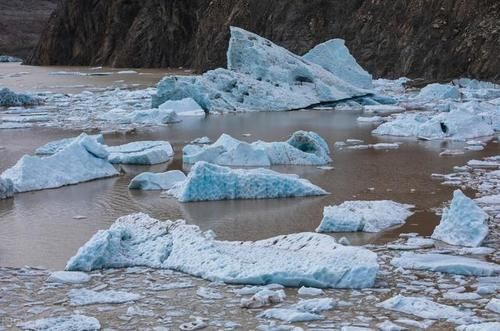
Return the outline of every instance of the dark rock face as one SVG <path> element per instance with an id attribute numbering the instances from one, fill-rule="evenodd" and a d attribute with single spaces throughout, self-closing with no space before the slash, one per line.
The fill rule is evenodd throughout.
<path id="1" fill-rule="evenodd" d="M 230 25 L 238 26 L 263 36 L 299 54 L 303 54 L 318 43 L 336 37 L 345 39 L 348 47 L 361 64 L 376 77 L 421 77 L 429 79 L 445 79 L 465 76 L 496 81 L 500 80 L 500 2 L 496 0 L 469 1 L 462 0 L 261 0 L 67 0 L 52 17 L 39 43 L 26 63 L 33 64 L 109 65 L 121 67 L 190 67 L 202 71 L 224 65 Z"/>
<path id="2" fill-rule="evenodd" d="M 0 0 L 0 55 L 9 55 L 24 58 L 30 54 L 33 48 L 37 43 L 50 15 L 57 5 L 60 0 Z"/>

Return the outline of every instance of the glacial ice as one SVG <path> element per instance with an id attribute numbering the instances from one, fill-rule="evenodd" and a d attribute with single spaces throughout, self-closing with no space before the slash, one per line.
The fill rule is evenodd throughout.
<path id="1" fill-rule="evenodd" d="M 73 284 L 77 284 L 84 283 L 90 281 L 91 277 L 87 274 L 82 272 L 74 271 L 57 271 L 52 273 L 51 273 L 47 280 L 47 282 L 52 283 Z"/>
<path id="2" fill-rule="evenodd" d="M 500 322 L 486 322 L 484 323 L 480 323 L 465 325 L 458 326 L 455 330 L 458 331 L 498 331 L 500 328 Z"/>
<path id="3" fill-rule="evenodd" d="M 175 123 L 180 122 L 177 113 L 171 109 L 146 109 L 130 111 L 124 110 L 119 108 L 115 108 L 103 113 L 98 114 L 96 117 L 97 120 L 102 121 L 121 124 L 144 124 L 155 125 Z"/>
<path id="4" fill-rule="evenodd" d="M 338 77 L 320 66 L 290 52 L 257 35 L 239 28 L 231 27 L 231 35 L 227 55 L 228 69 L 218 69 L 207 72 L 200 76 L 172 76 L 166 77 L 158 84 L 157 93 L 153 98 L 152 105 L 154 109 L 169 100 L 179 100 L 187 98 L 192 98 L 207 112 L 252 111 L 283 111 L 304 108 L 325 102 L 331 102 L 369 95 L 372 91 L 356 87 Z"/>
<path id="5" fill-rule="evenodd" d="M 162 173 L 157 173 L 145 172 L 138 175 L 132 179 L 128 187 L 129 189 L 150 190 L 168 190 L 175 186 L 178 183 L 186 180 L 186 175 L 181 171 L 177 170 L 173 170 Z"/>
<path id="6" fill-rule="evenodd" d="M 459 89 L 455 86 L 450 84 L 445 84 L 433 83 L 423 87 L 417 97 L 418 99 L 431 100 L 454 99 L 460 99 L 460 93 Z"/>
<path id="7" fill-rule="evenodd" d="M 329 298 L 319 299 L 301 300 L 296 304 L 283 308 L 272 308 L 264 311 L 257 316 L 261 318 L 269 318 L 278 319 L 290 323 L 308 321 L 321 320 L 325 317 L 319 314 L 323 311 L 333 309 L 336 305 L 335 299 Z"/>
<path id="8" fill-rule="evenodd" d="M 99 322 L 96 318 L 90 317 L 83 315 L 74 314 L 65 316 L 44 318 L 28 322 L 20 323 L 16 326 L 23 330 L 42 331 L 48 331 L 46 330 L 55 331 L 97 331 L 101 329 L 101 326 Z"/>
<path id="9" fill-rule="evenodd" d="M 449 244 L 472 247 L 479 247 L 489 232 L 487 222 L 489 216 L 471 199 L 466 196 L 459 190 L 454 190 L 453 197 L 450 207 L 444 209 L 440 223 L 435 229 L 432 235 L 432 239 L 437 239 L 445 242 Z"/>
<path id="10" fill-rule="evenodd" d="M 14 187 L 13 182 L 9 179 L 4 178 L 0 177 L 0 200 L 9 198 L 13 197 L 14 193 Z"/>
<path id="11" fill-rule="evenodd" d="M 392 258 L 391 264 L 396 267 L 411 269 L 424 270 L 470 276 L 491 276 L 500 274 L 500 266 L 494 263 L 490 263 L 467 257 L 442 254 L 418 254 L 411 252 L 405 252 L 399 257 Z"/>
<path id="12" fill-rule="evenodd" d="M 378 269 L 377 255 L 365 248 L 338 245 L 331 236 L 312 233 L 301 233 L 277 237 L 255 242 L 231 242 L 214 240 L 212 232 L 202 232 L 197 226 L 185 224 L 181 221 L 176 222 L 155 220 L 144 214 L 135 214 L 120 218 L 107 230 L 96 233 L 68 262 L 65 270 L 74 270 L 87 271 L 104 268 L 119 268 L 137 266 L 143 266 L 176 270 L 209 280 L 235 284 L 245 284 L 260 285 L 274 283 L 289 286 L 301 286 L 347 288 L 363 288 L 373 286 Z"/>
<path id="13" fill-rule="evenodd" d="M 342 39 L 332 39 L 316 46 L 304 55 L 303 58 L 308 61 L 319 65 L 341 79 L 355 86 L 365 89 L 373 89 L 372 76 L 357 63 L 354 57 L 350 54 L 349 50 L 345 45 L 345 41 Z"/>
<path id="14" fill-rule="evenodd" d="M 267 166 L 281 164 L 304 165 L 323 165 L 331 162 L 330 151 L 327 144 L 322 137 L 313 132 L 301 131 L 296 131 L 286 142 L 268 142 L 258 141 L 251 143 L 244 142 L 236 139 L 226 134 L 222 134 L 218 140 L 213 144 L 200 146 L 199 144 L 185 146 L 183 150 L 183 162 L 187 164 L 193 164 L 199 161 L 205 161 L 216 164 L 226 166 Z"/>
<path id="15" fill-rule="evenodd" d="M 252 309 L 259 308 L 275 303 L 280 303 L 284 301 L 286 297 L 285 293 L 282 289 L 276 291 L 265 288 L 254 294 L 251 298 L 243 298 L 239 304 L 244 308 Z"/>
<path id="16" fill-rule="evenodd" d="M 52 188 L 88 181 L 95 179 L 118 175 L 117 171 L 107 159 L 108 153 L 105 148 L 94 139 L 82 133 L 76 140 L 55 154 L 47 157 L 40 157 L 25 155 L 12 167 L 3 172 L 1 176 L 5 179 L 9 179 L 14 183 L 14 192 L 22 192 Z"/>
<path id="17" fill-rule="evenodd" d="M 73 289 L 67 294 L 70 300 L 70 304 L 74 306 L 90 305 L 95 304 L 117 304 L 129 302 L 136 301 L 142 298 L 141 295 L 136 294 L 128 292 L 111 290 L 103 291 L 98 292 L 93 290 L 85 289 Z"/>
<path id="18" fill-rule="evenodd" d="M 0 89 L 0 107 L 28 106 L 37 105 L 41 104 L 42 100 L 39 98 L 31 95 L 25 94 L 19 94 L 14 92 L 7 88 L 2 88 L 4 89 Z"/>
<path id="19" fill-rule="evenodd" d="M 492 298 L 488 303 L 486 306 L 486 309 L 494 312 L 498 314 L 500 314 L 500 299 L 494 298 Z"/>
<path id="20" fill-rule="evenodd" d="M 109 153 L 109 157 L 108 158 L 111 163 L 118 164 L 129 164 L 148 165 L 152 165 L 167 162 L 174 154 L 173 148 L 168 141 L 139 141 L 117 146 L 111 146 L 106 148 Z"/>
<path id="21" fill-rule="evenodd" d="M 59 140 L 50 142 L 40 147 L 35 150 L 35 154 L 40 155 L 52 155 L 64 149 L 73 142 L 79 138 L 77 136 L 72 138 L 66 138 Z M 104 142 L 104 138 L 102 134 L 96 135 L 89 135 L 90 138 L 95 139 L 98 143 L 103 144 Z"/>
<path id="22" fill-rule="evenodd" d="M 324 215 L 322 220 L 316 231 L 319 232 L 354 232 L 358 231 L 369 232 L 379 232 L 393 226 L 403 224 L 408 217 L 413 214 L 409 209 L 413 208 L 413 205 L 403 204 L 388 200 L 380 200 L 376 201 L 348 201 L 336 206 L 326 206 L 324 209 Z"/>
<path id="23" fill-rule="evenodd" d="M 442 319 L 453 321 L 460 320 L 464 318 L 470 318 L 472 314 L 470 311 L 460 310 L 458 308 L 434 302 L 424 297 L 407 297 L 400 295 L 391 298 L 376 305 L 383 308 L 417 316 L 426 319 L 433 319 L 437 320 Z"/>
<path id="24" fill-rule="evenodd" d="M 185 98 L 180 100 L 168 100 L 162 104 L 158 108 L 161 110 L 172 109 L 179 116 L 204 116 L 205 112 L 195 100 L 191 98 Z"/>
<path id="25" fill-rule="evenodd" d="M 329 193 L 307 180 L 292 174 L 283 174 L 265 168 L 251 169 L 233 169 L 212 164 L 203 161 L 199 161 L 193 166 L 185 181 L 177 185 L 167 192 L 182 202 L 239 199 L 263 199 L 325 195 Z"/>

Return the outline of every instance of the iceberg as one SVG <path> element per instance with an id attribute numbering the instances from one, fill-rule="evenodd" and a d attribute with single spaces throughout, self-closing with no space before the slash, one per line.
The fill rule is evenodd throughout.
<path id="1" fill-rule="evenodd" d="M 82 272 L 74 271 L 57 271 L 51 273 L 47 280 L 47 282 L 51 283 L 72 284 L 77 284 L 84 283 L 90 281 L 91 277 L 87 274 Z"/>
<path id="2" fill-rule="evenodd" d="M 9 198 L 13 197 L 14 193 L 14 187 L 13 182 L 9 179 L 7 179 L 0 177 L 0 200 Z"/>
<path id="3" fill-rule="evenodd" d="M 455 307 L 445 305 L 434 302 L 424 297 L 407 297 L 399 295 L 377 304 L 377 307 L 396 311 L 417 316 L 426 319 L 431 319 L 438 320 L 442 319 L 454 321 L 459 319 L 471 317 L 473 313 L 465 310 L 463 311 Z"/>
<path id="4" fill-rule="evenodd" d="M 444 209 L 439 225 L 435 229 L 431 237 L 445 242 L 449 244 L 472 247 L 479 247 L 489 232 L 487 223 L 489 216 L 471 199 L 466 196 L 459 190 L 455 190 L 450 207 Z"/>
<path id="5" fill-rule="evenodd" d="M 108 158 L 111 163 L 118 164 L 152 165 L 162 163 L 169 161 L 174 154 L 173 148 L 168 141 L 140 141 L 118 146 L 112 146 L 106 148 L 109 153 L 109 157 Z"/>
<path id="6" fill-rule="evenodd" d="M 358 64 L 345 45 L 345 41 L 342 39 L 332 39 L 316 46 L 304 55 L 303 58 L 308 61 L 319 65 L 341 79 L 355 86 L 365 89 L 373 89 L 372 76 Z"/>
<path id="7" fill-rule="evenodd" d="M 199 161 L 205 161 L 216 164 L 226 166 L 266 166 L 283 164 L 300 165 L 323 165 L 327 164 L 331 161 L 329 148 L 324 139 L 314 132 L 300 131 L 296 131 L 286 142 L 268 142 L 258 141 L 251 143 L 247 143 L 236 139 L 226 134 L 222 134 L 216 142 L 210 145 L 203 145 L 195 144 L 185 146 L 183 150 L 183 162 L 187 164 L 193 164 Z"/>
<path id="8" fill-rule="evenodd" d="M 0 89 L 0 107 L 28 106 L 38 105 L 42 103 L 42 100 L 39 98 L 31 95 L 25 94 L 19 94 L 14 92 L 7 88 L 2 88 L 4 89 Z"/>
<path id="9" fill-rule="evenodd" d="M 107 159 L 108 153 L 105 148 L 94 139 L 83 133 L 78 138 L 63 149 L 53 155 L 46 157 L 40 157 L 25 155 L 11 168 L 6 170 L 1 176 L 5 179 L 10 179 L 13 183 L 15 192 L 23 192 L 53 188 L 69 185 L 101 178 L 110 177 L 118 175 L 117 171 Z"/>
<path id="10" fill-rule="evenodd" d="M 411 252 L 405 252 L 399 257 L 392 258 L 391 264 L 396 267 L 411 269 L 424 270 L 470 276 L 492 276 L 500 273 L 500 266 L 494 263 L 490 263 L 467 257 L 442 254 L 419 254 Z"/>
<path id="11" fill-rule="evenodd" d="M 306 180 L 292 174 L 283 174 L 268 169 L 262 168 L 248 170 L 246 169 L 233 169 L 212 164 L 203 161 L 199 161 L 193 166 L 186 180 L 168 191 L 169 194 L 174 196 L 181 202 L 222 200 L 233 199 L 261 199 L 295 197 L 326 195 L 328 193 L 319 187 Z"/>
<path id="12" fill-rule="evenodd" d="M 202 108 L 207 112 L 254 111 L 282 111 L 305 108 L 326 102 L 332 102 L 370 95 L 372 91 L 357 87 L 346 81 L 320 66 L 288 51 L 257 35 L 239 28 L 231 27 L 231 35 L 227 55 L 227 69 L 218 69 L 207 72 L 200 76 L 189 77 L 185 76 L 169 76 L 160 81 L 157 87 L 157 94 L 153 96 L 152 107 L 156 108 L 167 101 L 191 98 Z"/>
<path id="13" fill-rule="evenodd" d="M 433 83 L 428 85 L 421 89 L 420 93 L 416 97 L 417 99 L 426 100 L 432 100 L 453 99 L 460 99 L 460 90 L 456 86 L 449 84 L 445 84 Z"/>
<path id="14" fill-rule="evenodd" d="M 161 110 L 166 110 L 170 109 L 174 111 L 179 116 L 204 116 L 205 112 L 195 100 L 191 98 L 184 98 L 179 100 L 169 100 L 165 102 L 158 107 Z"/>
<path id="15" fill-rule="evenodd" d="M 52 155 L 62 150 L 79 138 L 77 136 L 72 138 L 66 138 L 59 140 L 50 142 L 36 149 L 35 152 L 36 155 Z M 102 134 L 96 135 L 89 135 L 90 138 L 95 139 L 97 143 L 104 144 L 104 138 Z"/>
<path id="16" fill-rule="evenodd" d="M 129 302 L 138 300 L 142 298 L 140 295 L 128 292 L 110 290 L 97 292 L 97 291 L 85 289 L 73 289 L 67 294 L 70 300 L 70 304 L 74 306 L 89 305 L 102 303 L 103 304 L 116 304 Z"/>
<path id="17" fill-rule="evenodd" d="M 140 174 L 133 178 L 128 187 L 129 189 L 150 190 L 168 190 L 175 186 L 178 183 L 186 180 L 186 175 L 181 171 L 177 170 L 173 170 L 162 173 L 157 173 L 145 172 Z"/>
<path id="18" fill-rule="evenodd" d="M 101 329 L 101 326 L 98 320 L 95 318 L 83 315 L 74 314 L 65 316 L 45 318 L 27 322 L 17 324 L 17 328 L 18 327 L 23 330 L 41 331 L 45 330 L 56 331 L 97 331 Z"/>
<path id="19" fill-rule="evenodd" d="M 363 288 L 373 286 L 378 269 L 377 255 L 365 248 L 339 245 L 330 236 L 313 233 L 300 233 L 252 242 L 238 242 L 216 241 L 212 231 L 202 232 L 197 226 L 187 225 L 182 221 L 173 222 L 156 220 L 144 214 L 135 214 L 120 218 L 107 230 L 96 233 L 68 262 L 65 270 L 84 271 L 106 268 L 119 268 L 142 266 L 175 270 L 213 281 L 235 284 L 265 285 L 274 283 L 289 286 L 300 286 L 344 288 Z"/>
<path id="20" fill-rule="evenodd" d="M 376 201 L 347 201 L 337 206 L 326 206 L 324 209 L 324 215 L 319 227 L 315 230 L 318 232 L 355 232 L 359 231 L 368 232 L 379 232 L 396 225 L 402 225 L 408 217 L 414 213 L 408 210 L 415 207 L 413 205 L 403 204 L 388 200 L 380 200 Z"/>

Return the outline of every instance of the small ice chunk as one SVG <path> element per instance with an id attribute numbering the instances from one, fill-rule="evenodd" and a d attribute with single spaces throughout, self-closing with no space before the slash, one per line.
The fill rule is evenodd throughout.
<path id="1" fill-rule="evenodd" d="M 449 291 L 443 294 L 443 298 L 446 299 L 456 301 L 460 301 L 477 300 L 481 298 L 482 297 L 478 294 L 473 292 L 469 292 L 459 293 L 451 291 Z"/>
<path id="2" fill-rule="evenodd" d="M 14 193 L 14 186 L 13 182 L 9 179 L 4 178 L 0 177 L 0 200 L 9 198 L 13 197 Z"/>
<path id="3" fill-rule="evenodd" d="M 264 307 L 264 306 L 275 303 L 280 303 L 284 301 L 286 297 L 286 293 L 282 290 L 278 290 L 274 291 L 269 289 L 263 289 L 258 292 L 254 294 L 251 298 L 243 298 L 240 303 L 242 307 L 251 309 Z"/>
<path id="4" fill-rule="evenodd" d="M 384 322 L 377 324 L 378 329 L 381 331 L 402 331 L 407 330 L 407 328 L 400 326 L 388 320 L 385 320 Z"/>
<path id="5" fill-rule="evenodd" d="M 319 232 L 354 232 L 358 231 L 369 232 L 379 232 L 393 226 L 403 224 L 408 217 L 414 213 L 409 210 L 414 207 L 413 205 L 403 204 L 388 200 L 379 200 L 377 201 L 347 201 L 337 206 L 328 206 L 324 208 L 324 217 L 316 231 Z"/>
<path id="6" fill-rule="evenodd" d="M 487 309 L 496 313 L 500 314 L 500 299 L 494 298 L 492 298 L 486 306 L 486 310 Z"/>
<path id="7" fill-rule="evenodd" d="M 162 104 L 157 108 L 162 109 L 171 109 L 175 111 L 179 116 L 204 116 L 205 112 L 199 105 L 196 101 L 191 98 L 184 98 L 179 100 L 168 100 Z"/>
<path id="8" fill-rule="evenodd" d="M 170 189 L 180 182 L 186 180 L 186 175 L 182 171 L 178 170 L 173 170 L 162 173 L 157 173 L 145 172 L 138 175 L 132 179 L 128 187 L 129 189 L 152 190 L 168 190 Z"/>
<path id="9" fill-rule="evenodd" d="M 302 286 L 298 291 L 298 294 L 301 296 L 315 296 L 324 294 L 323 290 L 318 288 L 306 287 Z"/>
<path id="10" fill-rule="evenodd" d="M 191 144 L 209 144 L 211 143 L 211 139 L 209 137 L 205 136 L 203 137 L 197 138 L 192 141 L 191 140 Z"/>
<path id="11" fill-rule="evenodd" d="M 273 308 L 266 310 L 256 316 L 262 318 L 276 319 L 284 321 L 290 323 L 302 322 L 319 320 L 323 320 L 324 316 L 318 314 L 301 311 L 295 309 L 289 308 Z"/>
<path id="12" fill-rule="evenodd" d="M 101 329 L 101 326 L 98 320 L 95 318 L 82 315 L 75 314 L 73 315 L 64 316 L 56 317 L 52 317 L 21 323 L 17 325 L 20 329 L 25 330 L 42 331 L 46 330 L 55 331 L 97 331 Z"/>
<path id="13" fill-rule="evenodd" d="M 451 204 L 449 208 L 445 208 L 439 225 L 435 229 L 432 235 L 432 239 L 437 239 L 453 245 L 458 245 L 472 247 L 480 246 L 488 233 L 488 228 L 487 221 L 489 216 L 471 199 L 466 196 L 459 190 L 455 190 Z"/>
<path id="14" fill-rule="evenodd" d="M 68 294 L 70 301 L 71 305 L 78 306 L 84 305 L 101 304 L 117 304 L 130 302 L 139 300 L 143 296 L 136 294 L 127 292 L 117 291 L 111 290 L 98 292 L 96 291 L 85 289 L 72 289 Z"/>
<path id="15" fill-rule="evenodd" d="M 443 84 L 433 83 L 428 85 L 421 89 L 420 93 L 418 94 L 417 99 L 428 100 L 456 99 L 460 99 L 460 93 L 459 89 L 455 86 L 450 84 Z"/>
<path id="16" fill-rule="evenodd" d="M 148 165 L 152 165 L 167 162 L 174 154 L 173 148 L 168 141 L 140 141 L 118 146 L 107 147 L 108 152 L 110 153 L 108 158 L 111 163 L 118 164 L 129 164 Z"/>
<path id="17" fill-rule="evenodd" d="M 90 281 L 90 276 L 87 274 L 83 272 L 71 271 L 57 271 L 51 273 L 47 280 L 47 282 L 57 283 L 72 284 L 77 284 L 84 283 Z"/>
<path id="18" fill-rule="evenodd" d="M 31 95 L 25 94 L 19 94 L 14 92 L 7 88 L 2 88 L 4 89 L 0 89 L 0 107 L 30 106 L 42 104 L 42 100 L 39 98 Z"/>

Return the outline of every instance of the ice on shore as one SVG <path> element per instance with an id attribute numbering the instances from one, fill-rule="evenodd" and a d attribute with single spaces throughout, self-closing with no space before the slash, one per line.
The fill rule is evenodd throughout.
<path id="1" fill-rule="evenodd" d="M 196 101 L 191 98 L 185 98 L 180 100 L 169 100 L 165 102 L 158 107 L 161 110 L 165 110 L 170 109 L 174 111 L 179 116 L 204 116 L 205 112 Z"/>
<path id="2" fill-rule="evenodd" d="M 24 192 L 51 188 L 55 188 L 67 185 L 118 175 L 118 173 L 111 163 L 107 160 L 108 153 L 103 145 L 99 144 L 96 140 L 82 133 L 78 138 L 63 149 L 53 155 L 46 157 L 41 157 L 25 155 L 11 168 L 6 170 L 1 176 L 6 179 L 10 179 L 13 183 L 15 192 Z"/>
<path id="3" fill-rule="evenodd" d="M 173 170 L 162 173 L 157 173 L 145 172 L 138 175 L 132 179 L 128 187 L 129 189 L 150 190 L 168 190 L 175 186 L 178 183 L 186 180 L 186 175 L 181 171 L 177 170 Z"/>
<path id="4" fill-rule="evenodd" d="M 72 284 L 77 284 L 84 283 L 90 281 L 91 277 L 87 274 L 83 272 L 73 271 L 57 271 L 51 273 L 47 280 L 47 282 L 51 283 Z"/>
<path id="5" fill-rule="evenodd" d="M 454 190 L 453 197 L 450 207 L 444 209 L 439 225 L 435 229 L 432 235 L 432 239 L 437 239 L 445 242 L 449 244 L 472 247 L 479 247 L 489 232 L 487 222 L 489 216 L 471 199 L 464 195 L 461 190 Z"/>
<path id="6" fill-rule="evenodd" d="M 97 331 L 101 329 L 101 326 L 98 320 L 95 318 L 83 315 L 73 314 L 75 315 L 71 315 L 45 318 L 27 322 L 17 324 L 17 328 L 18 327 L 23 330 L 40 331 L 48 330 L 53 331 Z"/>
<path id="7" fill-rule="evenodd" d="M 99 291 L 84 289 L 73 289 L 69 291 L 68 296 L 70 300 L 70 304 L 74 306 L 90 305 L 95 304 L 116 304 L 125 303 L 129 302 L 136 301 L 142 298 L 141 295 L 136 294 L 128 292 L 110 290 L 97 292 Z"/>
<path id="8" fill-rule="evenodd" d="M 354 57 L 350 54 L 349 50 L 345 45 L 345 41 L 342 39 L 333 39 L 317 45 L 304 55 L 303 58 L 308 61 L 319 65 L 336 76 L 353 85 L 365 89 L 373 89 L 372 76 L 357 63 Z"/>
<path id="9" fill-rule="evenodd" d="M 324 139 L 314 132 L 300 131 L 296 131 L 286 142 L 268 142 L 258 141 L 251 143 L 238 140 L 226 134 L 222 134 L 218 140 L 213 144 L 200 146 L 199 144 L 185 146 L 183 150 L 183 162 L 187 164 L 193 164 L 199 161 L 205 161 L 216 164 L 226 166 L 267 166 L 281 164 L 304 165 L 323 165 L 331 162 L 330 151 L 328 146 Z"/>
<path id="10" fill-rule="evenodd" d="M 202 232 L 197 226 L 184 224 L 184 222 L 159 221 L 144 214 L 135 214 L 120 218 L 107 230 L 97 232 L 69 261 L 65 270 L 87 271 L 104 268 L 118 268 L 138 266 L 172 269 L 209 280 L 235 284 L 264 285 L 274 283 L 289 286 L 300 286 L 346 288 L 363 288 L 373 286 L 378 269 L 377 255 L 365 248 L 339 245 L 330 236 L 313 233 L 301 233 L 277 237 L 255 242 L 231 242 L 214 240 L 212 232 Z"/>
<path id="11" fill-rule="evenodd" d="M 404 224 L 405 220 L 414 213 L 410 209 L 414 207 L 413 205 L 403 204 L 388 200 L 380 200 L 376 201 L 347 201 L 339 205 L 325 207 L 321 223 L 316 230 L 318 232 L 355 232 L 359 231 L 368 232 L 379 232 L 396 225 Z"/>
<path id="12" fill-rule="evenodd" d="M 431 100 L 454 99 L 460 99 L 460 93 L 459 89 L 455 86 L 450 84 L 445 84 L 433 83 L 428 85 L 421 89 L 421 90 L 417 97 L 418 99 Z"/>
<path id="13" fill-rule="evenodd" d="M 13 182 L 9 179 L 4 178 L 0 177 L 0 200 L 9 198 L 13 197 L 14 193 L 14 187 Z"/>
<path id="14" fill-rule="evenodd" d="M 35 150 L 35 154 L 40 155 L 52 155 L 62 150 L 79 138 L 80 137 L 74 137 L 70 138 L 66 138 L 55 141 L 52 141 L 40 147 Z M 102 134 L 96 135 L 89 135 L 89 138 L 95 139 L 97 143 L 104 144 L 104 138 Z"/>
<path id="15" fill-rule="evenodd" d="M 152 165 L 162 163 L 169 161 L 174 154 L 173 148 L 168 141 L 137 141 L 139 142 L 134 142 L 123 145 L 107 147 L 109 154 L 108 158 L 111 163 L 118 164 Z"/>
<path id="16" fill-rule="evenodd" d="M 417 316 L 426 319 L 431 319 L 438 320 L 442 319 L 454 322 L 465 319 L 466 320 L 472 318 L 472 312 L 465 310 L 461 310 L 455 307 L 437 303 L 425 297 L 407 297 L 400 295 L 391 298 L 376 305 L 379 307 L 400 312 Z"/>
<path id="17" fill-rule="evenodd" d="M 209 71 L 200 76 L 172 76 L 166 77 L 158 84 L 157 93 L 153 98 L 152 106 L 157 107 L 169 100 L 181 100 L 187 98 L 191 98 L 207 112 L 254 111 L 281 111 L 305 108 L 325 102 L 331 102 L 369 95 L 374 92 L 353 85 L 320 66 L 292 53 L 268 40 L 257 35 L 239 28 L 231 27 L 231 35 L 227 55 L 228 68 Z"/>
<path id="18" fill-rule="evenodd" d="M 401 268 L 424 270 L 470 276 L 492 276 L 500 274 L 500 266 L 497 264 L 483 261 L 476 259 L 461 256 L 457 256 L 442 254 L 419 254 L 411 252 L 405 252 L 399 257 L 392 258 L 391 264 L 396 267 Z"/>
<path id="19" fill-rule="evenodd" d="M 7 88 L 2 88 L 4 89 L 0 89 L 0 107 L 28 106 L 38 105 L 42 103 L 42 101 L 40 98 L 27 94 L 19 94 L 14 92 Z"/>
<path id="20" fill-rule="evenodd" d="M 283 174 L 265 168 L 251 169 L 233 169 L 212 164 L 203 161 L 199 161 L 193 166 L 185 181 L 180 183 L 167 192 L 182 202 L 239 199 L 262 199 L 311 196 L 325 195 L 329 193 L 309 181 L 292 174 Z"/>

